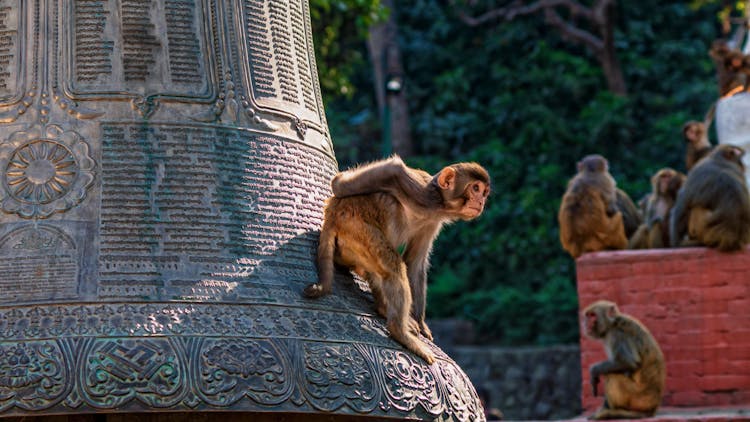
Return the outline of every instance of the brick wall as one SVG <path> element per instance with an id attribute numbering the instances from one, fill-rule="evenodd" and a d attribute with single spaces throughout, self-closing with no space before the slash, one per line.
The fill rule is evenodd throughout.
<path id="1" fill-rule="evenodd" d="M 736 253 L 722 253 L 704 248 L 685 248 L 636 251 L 601 252 L 584 255 L 577 260 L 577 274 L 580 309 L 599 298 L 617 302 L 621 311 L 637 318 L 647 326 L 661 346 L 667 363 L 666 393 L 662 404 L 666 406 L 712 406 L 750 404 L 750 249 Z M 591 410 L 601 405 L 602 397 L 592 397 L 588 369 L 591 364 L 606 358 L 601 343 L 581 337 L 582 403 L 584 409 Z"/>

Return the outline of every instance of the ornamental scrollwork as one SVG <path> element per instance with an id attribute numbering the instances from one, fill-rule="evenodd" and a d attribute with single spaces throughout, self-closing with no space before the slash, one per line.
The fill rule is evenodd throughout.
<path id="1" fill-rule="evenodd" d="M 305 390 L 308 394 L 311 403 L 315 408 L 325 411 L 334 411 L 345 405 L 354 410 L 361 413 L 367 413 L 371 411 L 377 406 L 380 388 L 374 375 L 374 371 L 367 359 L 357 348 L 350 344 L 323 344 L 310 342 L 304 344 L 305 380 Z"/>
<path id="2" fill-rule="evenodd" d="M 263 405 L 276 405 L 284 402 L 291 395 L 294 379 L 290 374 L 290 364 L 284 353 L 272 342 L 267 340 L 253 340 L 234 339 L 230 340 L 206 340 L 200 348 L 198 356 L 199 368 L 198 387 L 207 402 L 213 405 L 223 407 L 231 405 L 246 396 Z"/>
<path id="3" fill-rule="evenodd" d="M 0 412 L 15 406 L 28 410 L 37 410 L 51 407 L 62 399 L 67 389 L 68 375 L 63 359 L 63 354 L 56 343 L 48 341 L 38 342 L 32 342 L 0 344 Z"/>

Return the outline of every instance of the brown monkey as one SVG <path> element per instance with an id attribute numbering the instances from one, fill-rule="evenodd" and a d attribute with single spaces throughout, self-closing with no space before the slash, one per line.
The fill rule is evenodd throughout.
<path id="1" fill-rule="evenodd" d="M 709 53 L 716 67 L 720 96 L 727 97 L 739 92 L 747 90 L 748 80 L 748 71 L 750 68 L 747 58 L 737 49 L 730 48 L 725 40 L 717 39 L 713 43 Z"/>
<path id="2" fill-rule="evenodd" d="M 690 171 L 673 207 L 670 222 L 670 240 L 672 246 L 686 246 L 703 245 L 725 251 L 739 250 L 750 242 L 750 201 L 742 163 L 743 149 L 734 145 L 720 144 L 706 158 L 702 160 Z"/>
<path id="3" fill-rule="evenodd" d="M 664 357 L 657 342 L 645 326 L 631 316 L 620 313 L 615 303 L 601 300 L 588 305 L 583 312 L 583 329 L 587 336 L 604 344 L 608 359 L 590 366 L 590 379 L 594 396 L 598 396 L 598 386 L 600 377 L 604 376 L 604 404 L 590 419 L 639 418 L 652 416 L 660 405 L 664 388 L 666 374 Z"/>
<path id="4" fill-rule="evenodd" d="M 600 155 L 588 155 L 577 164 L 578 172 L 568 183 L 568 187 L 562 199 L 558 214 L 558 218 L 560 233 L 560 240 L 563 247 L 574 259 L 585 253 L 607 249 L 624 249 L 627 245 L 628 241 L 625 233 L 622 213 L 617 209 L 616 184 L 608 169 L 608 161 Z"/>
<path id="5" fill-rule="evenodd" d="M 645 221 L 638 229 L 629 242 L 629 248 L 633 249 L 654 248 L 661 248 L 670 246 L 669 235 L 669 216 L 679 191 L 685 180 L 685 175 L 670 168 L 663 168 L 653 175 L 651 179 L 652 191 L 645 203 Z"/>
<path id="6" fill-rule="evenodd" d="M 489 174 L 477 163 L 460 163 L 445 167 L 433 177 L 423 171 L 407 167 L 397 156 L 384 160 L 338 174 L 332 181 L 334 195 L 327 202 L 318 252 L 319 283 L 309 285 L 303 294 L 308 297 L 318 297 L 329 293 L 332 288 L 334 262 L 352 270 L 370 283 L 378 310 L 387 320 L 388 329 L 393 337 L 431 364 L 435 358 L 409 330 L 420 331 L 431 340 L 432 335 L 424 320 L 426 300 L 426 276 L 432 244 L 444 224 L 460 219 L 469 221 L 482 214 L 489 191 Z M 405 246 L 402 257 L 398 252 L 398 247 Z M 408 318 L 411 311 L 415 319 Z"/>
<path id="7" fill-rule="evenodd" d="M 683 126 L 682 131 L 683 137 L 686 143 L 686 152 L 685 161 L 687 172 L 699 161 L 710 153 L 712 146 L 709 141 L 707 130 L 705 123 L 697 121 L 688 121 Z"/>

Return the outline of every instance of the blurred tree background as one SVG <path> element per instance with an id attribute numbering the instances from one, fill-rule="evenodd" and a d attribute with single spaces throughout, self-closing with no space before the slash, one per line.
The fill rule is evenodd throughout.
<path id="1" fill-rule="evenodd" d="M 408 102 L 413 154 L 405 158 L 408 164 L 435 172 L 448 163 L 475 160 L 489 169 L 494 187 L 484 216 L 472 222 L 460 222 L 445 229 L 435 244 L 430 273 L 428 317 L 454 317 L 474 321 L 483 342 L 506 345 L 540 345 L 577 342 L 578 334 L 575 264 L 559 245 L 556 213 L 568 179 L 575 173 L 575 163 L 585 154 L 600 153 L 609 159 L 612 173 L 619 185 L 636 200 L 649 191 L 649 176 L 666 165 L 684 171 L 681 125 L 689 119 L 701 120 L 718 95 L 715 70 L 707 52 L 713 40 L 721 36 L 720 11 L 731 2 L 699 0 L 580 0 L 575 4 L 587 8 L 607 3 L 610 7 L 614 50 L 624 78 L 625 92 L 610 89 L 597 51 L 563 34 L 546 13 L 541 12 L 469 25 L 467 18 L 523 2 L 474 0 L 465 1 L 401 0 L 388 12 L 378 0 L 311 0 L 320 74 L 329 124 L 340 167 L 344 169 L 356 163 L 381 158 L 384 152 L 382 126 L 367 43 L 368 29 L 392 18 L 397 25 L 405 95 Z M 571 12 L 570 8 L 559 8 L 557 15 L 594 35 L 603 33 L 597 24 Z"/>

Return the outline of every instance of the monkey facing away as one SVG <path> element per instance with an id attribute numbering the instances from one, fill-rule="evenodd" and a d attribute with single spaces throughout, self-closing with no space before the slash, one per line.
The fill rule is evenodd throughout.
<path id="1" fill-rule="evenodd" d="M 645 221 L 629 240 L 629 248 L 636 249 L 669 247 L 670 243 L 669 236 L 669 218 L 671 210 L 676 200 L 677 194 L 687 177 L 682 173 L 670 168 L 662 168 L 651 177 L 652 192 L 648 195 L 645 206 Z"/>
<path id="2" fill-rule="evenodd" d="M 682 132 L 686 145 L 686 151 L 685 162 L 687 171 L 691 170 L 694 165 L 700 160 L 709 154 L 712 150 L 712 146 L 709 141 L 707 128 L 705 123 L 692 120 L 687 122 L 683 125 Z"/>
<path id="3" fill-rule="evenodd" d="M 386 317 L 388 330 L 395 339 L 431 364 L 435 357 L 416 336 L 414 332 L 421 332 L 430 340 L 432 335 L 424 320 L 426 301 L 426 277 L 432 245 L 443 225 L 456 220 L 472 220 L 483 212 L 490 189 L 488 172 L 477 163 L 460 163 L 447 166 L 433 176 L 423 171 L 407 167 L 400 158 L 395 157 L 376 162 L 338 174 L 332 181 L 334 196 L 328 199 L 325 209 L 318 252 L 319 282 L 307 286 L 303 294 L 308 297 L 320 297 L 331 292 L 334 273 L 334 263 L 348 268 L 370 283 L 378 312 Z M 397 251 L 404 245 L 403 256 Z"/>
<path id="4" fill-rule="evenodd" d="M 627 247 L 628 241 L 625 233 L 622 214 L 617 207 L 616 183 L 608 170 L 608 162 L 603 156 L 595 154 L 586 156 L 577 164 L 578 172 L 568 183 L 568 187 L 562 199 L 558 214 L 560 240 L 563 247 L 573 258 L 577 258 L 584 253 L 608 249 L 623 249 Z"/>
<path id="5" fill-rule="evenodd" d="M 750 201 L 742 161 L 744 150 L 734 145 L 720 144 L 704 159 L 699 162 L 689 173 L 673 207 L 670 219 L 670 241 L 672 246 L 692 246 L 703 245 L 723 251 L 732 251 L 741 249 L 750 242 Z"/>
<path id="6" fill-rule="evenodd" d="M 598 395 L 599 378 L 604 377 L 604 403 L 590 419 L 639 418 L 653 416 L 661 402 L 666 377 L 665 360 L 658 344 L 646 327 L 633 317 L 620 313 L 615 303 L 601 300 L 593 303 L 586 307 L 582 314 L 583 330 L 587 336 L 603 343 L 608 359 L 594 364 L 590 368 L 590 379 L 594 396 Z"/>

